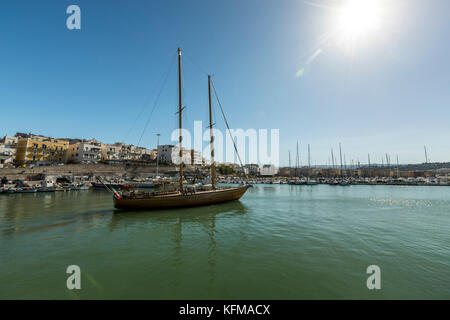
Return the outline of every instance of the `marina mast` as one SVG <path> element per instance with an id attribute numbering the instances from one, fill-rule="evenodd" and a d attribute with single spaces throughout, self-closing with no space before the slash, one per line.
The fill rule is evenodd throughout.
<path id="1" fill-rule="evenodd" d="M 212 117 L 211 88 L 211 77 L 212 76 L 208 75 L 208 87 L 209 107 L 209 118 L 210 136 L 210 140 L 211 164 L 210 168 L 211 172 L 211 178 L 212 188 L 215 189 L 215 174 L 214 153 L 214 141 L 213 128 Z"/>
<path id="2" fill-rule="evenodd" d="M 342 154 L 341 147 L 341 143 L 339 143 L 340 160 L 340 175 L 342 180 L 343 175 L 342 168 Z"/>
<path id="3" fill-rule="evenodd" d="M 386 169 L 387 177 L 390 177 L 390 160 L 388 155 L 386 152 Z"/>
<path id="4" fill-rule="evenodd" d="M 182 192 L 183 186 L 183 163 L 182 159 L 183 154 L 182 147 L 182 90 L 181 69 L 181 50 L 182 49 L 178 48 L 178 82 L 179 104 L 179 108 L 178 112 L 179 116 L 179 149 L 180 147 L 179 154 L 180 166 L 179 170 L 180 178 L 179 182 L 180 186 L 180 192 Z"/>
<path id="5" fill-rule="evenodd" d="M 290 157 L 291 153 L 290 155 L 290 150 L 288 150 L 289 162 L 289 175 L 291 178 L 292 173 L 291 175 L 291 155 Z"/>
<path id="6" fill-rule="evenodd" d="M 296 153 L 296 164 L 295 175 L 297 178 L 298 174 L 299 160 L 299 158 L 298 142 L 297 140 Z"/>
<path id="7" fill-rule="evenodd" d="M 307 178 L 310 178 L 312 173 L 310 159 L 310 144 L 308 144 L 308 165 L 309 177 Z"/>

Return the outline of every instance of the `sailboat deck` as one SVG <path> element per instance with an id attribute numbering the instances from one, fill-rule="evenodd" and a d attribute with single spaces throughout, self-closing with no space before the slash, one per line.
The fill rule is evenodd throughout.
<path id="1" fill-rule="evenodd" d="M 161 198 L 176 197 L 180 196 L 199 195 L 215 193 L 217 193 L 232 190 L 230 189 L 235 189 L 238 187 L 223 187 L 221 188 L 214 189 L 208 190 L 197 190 L 192 192 L 188 191 L 182 193 L 179 191 L 160 193 L 150 194 L 152 193 L 139 194 L 132 196 L 122 196 L 123 199 L 140 199 L 157 198 Z"/>
<path id="2" fill-rule="evenodd" d="M 113 198 L 114 200 L 115 207 L 119 209 L 157 209 L 173 207 L 183 207 L 207 205 L 229 201 L 238 200 L 245 193 L 249 186 L 239 186 L 237 187 L 231 187 L 219 189 L 184 193 L 180 193 L 180 192 L 168 194 L 143 197 L 131 197 Z"/>

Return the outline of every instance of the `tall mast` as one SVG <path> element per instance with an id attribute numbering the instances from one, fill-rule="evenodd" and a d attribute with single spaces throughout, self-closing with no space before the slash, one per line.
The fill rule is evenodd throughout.
<path id="1" fill-rule="evenodd" d="M 340 160 L 340 172 L 341 180 L 343 175 L 342 168 L 342 154 L 341 147 L 341 143 L 339 143 Z"/>
<path id="2" fill-rule="evenodd" d="M 333 150 L 331 147 L 331 153 L 332 169 L 332 177 L 336 176 L 335 175 L 335 164 Z"/>
<path id="3" fill-rule="evenodd" d="M 211 77 L 212 76 L 208 75 L 208 86 L 209 106 L 209 111 L 210 137 L 210 141 L 211 161 L 211 168 L 210 166 L 211 174 L 211 178 L 212 188 L 215 189 L 215 174 L 214 153 L 214 146 L 213 141 L 214 143 L 213 128 L 212 117 L 211 88 Z"/>
<path id="4" fill-rule="evenodd" d="M 297 140 L 296 153 L 296 164 L 295 175 L 297 178 L 298 174 L 299 160 L 299 158 L 298 142 Z"/>
<path id="5" fill-rule="evenodd" d="M 308 160 L 309 174 L 308 181 L 311 178 L 312 174 L 311 164 L 310 149 L 310 144 L 308 144 Z"/>
<path id="6" fill-rule="evenodd" d="M 424 146 L 425 156 L 425 163 L 427 164 L 428 163 L 428 159 L 427 150 L 426 146 Z"/>
<path id="7" fill-rule="evenodd" d="M 156 161 L 157 159 L 156 168 L 156 174 L 157 178 L 159 176 L 158 173 L 159 157 L 159 153 L 157 153 L 157 157 Z M 159 133 L 155 134 L 157 135 L 157 151 L 159 147 L 159 139 L 160 135 Z"/>
<path id="8" fill-rule="evenodd" d="M 346 163 L 346 156 L 344 153 L 344 171 L 346 176 L 348 176 L 348 173 Z"/>
<path id="9" fill-rule="evenodd" d="M 178 109 L 179 117 L 179 147 L 180 169 L 179 171 L 180 175 L 180 192 L 182 192 L 183 186 L 183 163 L 182 158 L 183 160 L 182 141 L 182 90 L 181 69 L 181 50 L 182 49 L 178 48 L 178 80 L 179 102 L 179 111 Z"/>
<path id="10" fill-rule="evenodd" d="M 399 160 L 398 155 L 396 156 L 397 160 L 397 178 L 399 178 Z"/>
<path id="11" fill-rule="evenodd" d="M 370 158 L 370 154 L 368 154 L 368 165 L 369 175 L 369 179 L 371 176 L 371 165 Z"/>
<path id="12" fill-rule="evenodd" d="M 333 150 L 331 147 L 331 156 L 332 166 L 334 170 L 334 157 Z"/>
<path id="13" fill-rule="evenodd" d="M 291 163 L 290 150 L 288 151 L 289 157 L 289 175 L 291 178 Z"/>
<path id="14" fill-rule="evenodd" d="M 387 177 L 390 177 L 390 160 L 388 155 L 386 152 L 386 167 Z"/>

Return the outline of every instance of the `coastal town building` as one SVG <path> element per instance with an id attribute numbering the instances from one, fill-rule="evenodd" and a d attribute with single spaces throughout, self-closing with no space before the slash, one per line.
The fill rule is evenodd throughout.
<path id="1" fill-rule="evenodd" d="M 32 163 L 46 165 L 44 164 L 61 163 L 65 163 L 67 160 L 67 152 L 69 144 L 69 140 L 57 139 L 41 136 L 30 135 L 27 137 L 18 137 L 17 148 L 15 159 L 16 164 L 23 164 Z"/>
<path id="2" fill-rule="evenodd" d="M 19 138 L 15 136 L 10 136 L 6 135 L 1 139 L 0 140 L 0 144 L 8 146 L 12 148 L 16 148 L 17 146 L 18 140 Z"/>
<path id="3" fill-rule="evenodd" d="M 278 168 L 273 165 L 269 164 L 265 164 L 267 165 L 263 165 L 263 166 L 261 169 L 260 175 L 263 176 L 275 176 L 278 172 Z"/>
<path id="4" fill-rule="evenodd" d="M 110 160 L 121 160 L 122 158 L 122 144 L 120 143 L 117 143 L 113 144 L 102 144 L 101 147 L 101 159 L 105 161 Z"/>
<path id="5" fill-rule="evenodd" d="M 142 159 L 146 161 L 149 161 L 156 162 L 157 158 L 157 149 L 151 149 L 153 150 L 147 149 L 144 150 L 146 151 L 142 153 Z"/>
<path id="6" fill-rule="evenodd" d="M 150 150 L 146 148 L 132 145 L 127 145 L 121 142 L 117 142 L 113 144 L 102 144 L 102 161 L 123 161 L 127 160 L 146 161 L 152 162 L 156 161 L 157 150 Z"/>
<path id="7" fill-rule="evenodd" d="M 191 165 L 203 165 L 202 156 L 201 152 L 193 149 L 189 150 L 191 154 Z"/>
<path id="8" fill-rule="evenodd" d="M 247 164 L 243 166 L 247 169 L 247 174 L 252 175 L 258 175 L 259 173 L 259 165 L 257 164 Z"/>
<path id="9" fill-rule="evenodd" d="M 0 145 L 0 168 L 2 168 L 9 164 L 13 164 L 15 156 L 15 149 L 10 149 L 3 147 L 5 146 Z"/>
<path id="10" fill-rule="evenodd" d="M 68 162 L 73 163 L 97 163 L 101 160 L 102 150 L 102 144 L 94 139 L 88 140 L 79 140 L 75 139 L 71 141 L 68 150 Z"/>
<path id="11" fill-rule="evenodd" d="M 159 154 L 158 158 L 160 163 L 175 164 L 180 164 L 180 159 L 179 154 L 180 150 L 178 146 L 170 145 L 159 145 L 157 152 Z M 183 148 L 182 162 L 185 164 L 196 165 L 201 165 L 203 164 L 201 152 L 191 149 L 187 149 Z"/>
<path id="12" fill-rule="evenodd" d="M 172 164 L 180 164 L 180 158 L 179 154 L 180 150 L 178 146 L 170 145 L 159 145 L 157 150 L 159 163 Z M 185 164 L 190 164 L 191 162 L 191 154 L 187 152 L 183 152 L 182 158 L 182 162 Z"/>
<path id="13" fill-rule="evenodd" d="M 4 138 L 0 139 L 0 168 L 2 168 L 8 165 L 9 164 L 13 164 L 15 157 L 17 146 L 18 138 L 5 135 Z"/>

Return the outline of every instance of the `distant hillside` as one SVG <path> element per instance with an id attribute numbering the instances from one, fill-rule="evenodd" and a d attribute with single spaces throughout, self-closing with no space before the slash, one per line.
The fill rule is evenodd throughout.
<path id="1" fill-rule="evenodd" d="M 410 164 L 401 164 L 398 166 L 400 170 L 405 171 L 424 171 L 442 169 L 446 168 L 450 168 L 450 162 L 434 162 L 436 163 L 432 163 Z M 395 169 L 397 168 L 397 164 L 393 163 L 391 163 L 390 167 L 392 168 L 390 169 Z M 381 167 L 381 165 L 379 164 L 374 164 L 370 166 L 373 167 Z M 366 168 L 367 166 L 368 165 L 361 166 L 363 165 L 360 166 Z M 384 165 L 383 168 L 386 168 L 386 165 Z"/>
<path id="2" fill-rule="evenodd" d="M 415 170 L 434 170 L 446 168 L 450 168 L 450 162 L 438 162 L 434 163 L 429 163 L 415 164 L 401 165 L 398 167 L 402 170 L 414 171 Z"/>
<path id="3" fill-rule="evenodd" d="M 399 170 L 406 171 L 423 171 L 443 169 L 450 169 L 450 162 L 437 162 L 433 163 L 409 164 L 399 164 Z M 383 165 L 379 164 L 371 164 L 371 168 L 386 168 L 386 164 Z M 318 165 L 316 166 L 312 166 L 312 168 L 330 168 L 326 165 Z M 391 162 L 390 169 L 397 169 L 397 164 Z M 361 164 L 359 168 L 368 168 L 368 164 Z M 344 168 L 350 169 L 351 167 L 347 164 Z M 338 165 L 334 166 L 338 169 L 341 167 Z M 288 167 L 280 168 L 281 169 L 288 169 Z M 303 167 L 298 169 L 304 169 L 308 167 Z M 357 168 L 356 164 L 353 168 Z"/>

